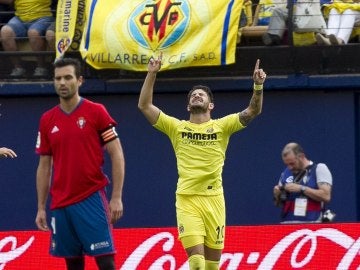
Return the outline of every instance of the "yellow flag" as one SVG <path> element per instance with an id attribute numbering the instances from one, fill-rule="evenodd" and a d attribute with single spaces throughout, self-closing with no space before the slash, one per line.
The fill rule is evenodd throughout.
<path id="1" fill-rule="evenodd" d="M 86 0 L 58 0 L 56 15 L 56 58 L 61 57 L 70 47 L 73 41 L 75 33 L 75 29 L 79 28 L 84 25 L 77 21 L 78 7 L 85 9 L 85 4 Z"/>
<path id="2" fill-rule="evenodd" d="M 80 47 L 81 54 L 88 64 L 98 69 L 107 68 L 118 68 L 137 71 L 146 71 L 149 58 L 163 53 L 163 63 L 162 70 L 194 66 L 204 66 L 227 65 L 235 62 L 236 41 L 240 16 L 243 0 L 216 1 L 212 0 L 128 0 L 88 0 L 86 8 L 86 22 Z"/>

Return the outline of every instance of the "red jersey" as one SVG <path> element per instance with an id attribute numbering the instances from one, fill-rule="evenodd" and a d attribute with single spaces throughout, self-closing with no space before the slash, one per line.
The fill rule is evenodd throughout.
<path id="1" fill-rule="evenodd" d="M 50 192 L 51 196 L 51 209 L 63 207 L 76 203 L 86 198 L 93 193 L 103 188 L 110 182 L 102 170 L 102 166 L 104 161 L 104 153 L 103 144 L 118 137 L 113 127 L 117 124 L 109 114 L 103 105 L 82 98 L 75 110 L 69 114 L 64 112 L 59 105 L 51 109 L 43 114 L 40 120 L 36 149 L 36 153 L 40 155 L 51 155 L 53 159 L 53 174 Z"/>

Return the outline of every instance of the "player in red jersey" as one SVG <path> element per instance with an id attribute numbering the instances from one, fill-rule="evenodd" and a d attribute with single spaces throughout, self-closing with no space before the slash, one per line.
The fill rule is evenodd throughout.
<path id="1" fill-rule="evenodd" d="M 36 176 L 38 204 L 38 210 L 35 222 L 39 229 L 45 231 L 49 230 L 46 217 L 46 205 L 48 194 L 50 189 L 51 199 L 50 207 L 51 213 L 51 240 L 50 251 L 52 255 L 65 258 L 67 269 L 72 270 L 84 269 L 84 255 L 94 256 L 99 269 L 115 269 L 114 256 L 115 250 L 112 235 L 112 224 L 119 220 L 123 213 L 122 192 L 124 180 L 125 163 L 122 147 L 115 129 L 116 123 L 102 104 L 92 102 L 79 96 L 79 88 L 83 82 L 83 78 L 80 74 L 81 65 L 78 60 L 70 58 L 61 58 L 54 63 L 54 86 L 60 100 L 60 104 L 44 113 L 40 120 L 36 149 L 36 153 L 40 155 L 39 163 Z M 108 153 L 111 159 L 112 171 L 112 191 L 110 203 L 106 198 L 105 187 L 109 184 L 109 180 L 102 170 L 102 166 L 104 162 L 104 148 Z"/>

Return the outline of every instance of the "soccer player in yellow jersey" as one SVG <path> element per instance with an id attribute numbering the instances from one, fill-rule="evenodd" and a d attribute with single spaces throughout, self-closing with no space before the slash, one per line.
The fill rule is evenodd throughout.
<path id="1" fill-rule="evenodd" d="M 157 73 L 161 67 L 162 53 L 156 59 L 152 58 L 148 65 L 148 72 L 142 87 L 139 99 L 138 106 L 151 125 L 167 135 L 171 141 L 175 152 L 179 177 L 176 192 L 176 212 L 179 237 L 188 256 L 190 270 L 208 270 L 219 269 L 221 254 L 224 247 L 225 229 L 225 204 L 222 183 L 222 171 L 224 163 L 226 149 L 231 135 L 247 126 L 255 117 L 261 113 L 263 100 L 263 84 L 266 78 L 266 73 L 259 68 L 260 60 L 256 61 L 253 77 L 254 82 L 253 93 L 247 108 L 240 112 L 228 115 L 219 119 L 211 119 L 211 112 L 214 107 L 212 92 L 209 87 L 200 85 L 192 88 L 189 93 L 187 109 L 190 114 L 189 120 L 179 120 L 166 114 L 153 104 L 153 90 Z"/>

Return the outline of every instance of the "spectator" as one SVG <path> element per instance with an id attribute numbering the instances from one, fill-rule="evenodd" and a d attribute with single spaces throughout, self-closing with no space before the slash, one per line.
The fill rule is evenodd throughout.
<path id="1" fill-rule="evenodd" d="M 55 32 L 56 30 L 55 25 L 55 21 L 53 21 L 47 29 L 45 35 L 48 47 L 51 51 L 55 50 L 55 38 L 56 40 Z M 51 6 L 51 8 L 54 18 L 56 18 L 56 12 L 58 0 L 53 0 Z"/>
<path id="2" fill-rule="evenodd" d="M 257 7 L 258 11 L 257 17 L 258 17 L 257 25 L 260 25 L 265 26 L 269 25 L 270 19 L 272 15 L 275 8 L 286 8 L 287 2 L 287 0 L 260 0 Z"/>
<path id="3" fill-rule="evenodd" d="M 328 18 L 326 36 L 319 33 L 316 36 L 316 40 L 319 45 L 339 45 L 348 43 L 355 24 L 355 23 L 360 22 L 360 7 L 359 0 L 350 1 L 335 1 L 329 4 L 324 5 L 324 13 Z"/>
<path id="4" fill-rule="evenodd" d="M 10 19 L 7 24 L 2 27 L 1 32 L 2 43 L 4 51 L 17 51 L 18 49 L 16 39 L 28 37 L 31 49 L 34 51 L 46 51 L 46 42 L 44 38 L 46 30 L 54 20 L 50 6 L 51 4 L 51 0 L 14 0 L 15 16 Z M 11 57 L 14 67 L 10 75 L 13 78 L 20 78 L 25 75 L 26 71 L 20 62 L 20 59 L 16 57 Z M 48 71 L 45 67 L 45 61 L 43 57 L 38 57 L 37 66 L 33 74 L 34 77 L 43 77 L 48 75 Z"/>
<path id="5" fill-rule="evenodd" d="M 293 26 L 293 31 L 300 32 L 325 32 L 326 24 L 321 12 L 321 9 L 319 0 L 310 0 L 303 2 L 298 2 L 294 3 Z M 283 37 L 288 27 L 288 9 L 287 5 L 281 4 L 274 8 L 271 15 L 267 32 L 262 36 L 263 43 L 267 46 L 275 45 L 279 45 L 282 43 Z"/>
<path id="6" fill-rule="evenodd" d="M 16 153 L 11 149 L 5 147 L 1 147 L 0 150 L 0 157 L 8 158 L 7 157 L 13 158 L 17 157 Z"/>
<path id="7" fill-rule="evenodd" d="M 323 163 L 315 163 L 307 158 L 301 146 L 297 143 L 291 142 L 286 145 L 282 151 L 282 158 L 284 163 L 287 167 L 281 174 L 278 184 L 274 186 L 273 193 L 275 205 L 282 207 L 281 218 L 282 223 L 318 222 L 321 222 L 322 214 L 324 208 L 324 204 L 329 202 L 331 198 L 331 190 L 333 182 L 331 174 L 327 166 Z"/>
<path id="8" fill-rule="evenodd" d="M 47 27 L 46 33 L 45 35 L 48 46 L 51 51 L 55 50 L 55 22 L 52 22 L 48 28 Z"/>

